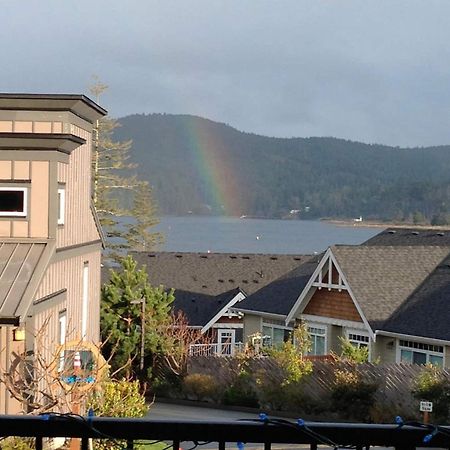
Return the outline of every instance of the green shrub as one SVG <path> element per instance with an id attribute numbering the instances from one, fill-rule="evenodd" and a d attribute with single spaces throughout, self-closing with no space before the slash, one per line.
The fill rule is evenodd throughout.
<path id="1" fill-rule="evenodd" d="M 450 416 L 450 380 L 447 379 L 441 369 L 435 366 L 430 365 L 425 367 L 413 382 L 412 389 L 412 393 L 415 399 L 420 400 L 433 402 L 433 411 L 431 414 L 433 418 L 433 421 L 442 423 L 448 421 Z"/>
<path id="2" fill-rule="evenodd" d="M 331 396 L 331 405 L 332 409 L 340 414 L 343 418 L 366 422 L 370 421 L 371 417 L 370 413 L 374 403 L 375 394 L 378 387 L 376 383 L 371 382 L 364 380 L 362 376 L 356 371 L 352 370 L 341 370 L 337 369 L 335 373 L 335 383 L 332 389 Z"/>
<path id="3" fill-rule="evenodd" d="M 183 392 L 190 398 L 194 398 L 196 400 L 209 400 L 218 399 L 220 396 L 220 388 L 219 384 L 213 376 L 207 374 L 195 373 L 186 376 L 183 381 L 182 388 Z"/>
<path id="4" fill-rule="evenodd" d="M 349 340 L 345 338 L 339 337 L 341 344 L 341 358 L 352 362 L 357 364 L 361 364 L 365 363 L 369 361 L 369 347 L 357 347 L 353 345 Z"/>
<path id="5" fill-rule="evenodd" d="M 119 417 L 142 417 L 147 414 L 148 408 L 146 404 L 145 397 L 141 391 L 140 386 L 138 381 L 119 380 L 121 381 L 109 381 L 101 382 L 96 390 L 91 395 L 87 402 L 88 408 L 92 408 L 96 416 Z M 95 449 L 102 450 L 120 450 L 126 447 L 126 442 L 117 440 L 98 440 L 93 442 L 95 443 Z"/>
<path id="6" fill-rule="evenodd" d="M 238 375 L 235 380 L 225 391 L 223 397 L 223 403 L 227 405 L 234 405 L 250 407 L 258 407 L 259 405 L 257 394 L 254 387 L 254 381 L 249 373 L 243 370 Z"/>
<path id="7" fill-rule="evenodd" d="M 9 437 L 0 440 L 0 448 L 3 450 L 35 450 L 35 445 L 34 438 L 14 437 Z"/>

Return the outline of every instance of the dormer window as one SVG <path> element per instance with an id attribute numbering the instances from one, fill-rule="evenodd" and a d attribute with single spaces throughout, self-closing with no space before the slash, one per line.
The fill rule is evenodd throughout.
<path id="1" fill-rule="evenodd" d="M 24 187 L 6 187 L 2 186 L 4 187 L 0 187 L 0 217 L 27 217 L 27 196 L 28 190 Z"/>

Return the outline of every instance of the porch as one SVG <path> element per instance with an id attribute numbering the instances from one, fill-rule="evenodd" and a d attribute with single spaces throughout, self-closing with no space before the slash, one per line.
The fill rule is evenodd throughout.
<path id="1" fill-rule="evenodd" d="M 240 352 L 244 351 L 244 343 L 240 342 L 215 342 L 217 343 L 195 344 L 191 344 L 189 347 L 189 356 L 233 356 Z"/>

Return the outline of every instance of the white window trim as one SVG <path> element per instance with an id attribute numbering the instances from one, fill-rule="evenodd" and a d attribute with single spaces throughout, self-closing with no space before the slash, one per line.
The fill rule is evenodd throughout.
<path id="1" fill-rule="evenodd" d="M 60 187 L 57 191 L 58 195 L 58 203 L 59 201 L 58 210 L 59 214 L 57 220 L 57 224 L 60 225 L 64 225 L 65 221 L 65 189 L 64 187 Z"/>
<path id="2" fill-rule="evenodd" d="M 413 340 L 409 339 L 396 339 L 396 362 L 399 363 L 401 362 L 401 349 L 425 354 L 427 359 L 426 363 L 429 364 L 429 356 L 431 355 L 435 356 L 442 357 L 443 365 L 444 369 L 446 366 L 446 360 L 445 356 L 446 350 L 445 345 L 437 344 L 424 341 Z M 403 340 L 413 342 L 421 343 L 431 345 L 439 345 L 443 347 L 443 351 L 442 353 L 429 350 L 418 349 L 411 347 L 405 347 L 400 345 L 400 340 Z"/>
<path id="3" fill-rule="evenodd" d="M 23 211 L 19 212 L 0 211 L 0 217 L 26 217 L 28 213 L 28 188 L 24 187 L 10 187 L 2 186 L 1 188 L 0 186 L 0 191 L 20 191 L 24 193 L 23 203 L 24 205 Z"/>
<path id="4" fill-rule="evenodd" d="M 362 343 L 363 343 L 367 344 L 368 352 L 368 361 L 371 362 L 372 360 L 372 342 L 373 342 L 370 337 L 370 335 L 367 331 L 363 331 L 359 329 L 346 328 L 345 330 L 345 334 L 346 338 L 349 342 Z M 351 340 L 349 336 L 351 334 L 352 334 L 364 336 L 368 338 L 368 342 L 361 341 Z M 358 348 L 362 348 L 359 346 L 358 344 Z"/>
<path id="5" fill-rule="evenodd" d="M 309 330 L 311 328 L 316 328 L 324 331 L 324 334 L 319 336 L 324 336 L 324 351 L 325 351 L 324 355 L 328 355 L 328 327 L 324 324 L 312 322 L 306 322 L 308 333 L 311 337 L 311 333 L 310 335 Z M 323 356 L 321 355 L 314 355 L 310 353 L 311 356 Z"/>
<path id="6" fill-rule="evenodd" d="M 81 335 L 82 339 L 85 339 L 87 334 L 87 320 L 88 312 L 89 290 L 89 263 L 85 262 L 83 266 L 82 279 L 82 306 L 81 329 Z"/>

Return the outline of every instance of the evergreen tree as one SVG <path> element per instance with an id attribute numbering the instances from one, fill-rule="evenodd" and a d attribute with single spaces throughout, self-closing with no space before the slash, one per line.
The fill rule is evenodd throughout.
<path id="1" fill-rule="evenodd" d="M 171 320 L 171 306 L 174 300 L 173 291 L 165 291 L 162 286 L 154 287 L 150 285 L 145 268 L 138 268 L 137 262 L 130 256 L 121 260 L 121 266 L 117 271 L 111 270 L 111 277 L 109 283 L 105 284 L 102 289 L 101 316 L 101 333 L 102 341 L 106 343 L 103 348 L 106 359 L 110 361 L 113 372 L 117 371 L 130 376 L 139 365 L 142 326 L 144 322 L 145 348 L 144 355 L 147 361 L 164 347 L 166 337 L 164 332 Z M 145 318 L 142 317 L 142 302 L 145 302 Z"/>
<path id="2" fill-rule="evenodd" d="M 162 240 L 161 234 L 149 231 L 149 229 L 158 223 L 156 202 L 153 198 L 151 189 L 147 181 L 142 181 L 133 173 L 138 165 L 129 162 L 132 145 L 132 140 L 118 141 L 114 140 L 114 130 L 120 126 L 117 120 L 110 117 L 105 117 L 97 121 L 94 134 L 93 156 L 92 160 L 93 174 L 93 200 L 108 242 L 109 255 L 116 258 L 123 256 L 124 250 L 130 249 L 147 250 Z M 96 80 L 90 90 L 98 101 L 101 94 L 106 90 L 108 86 Z"/>

